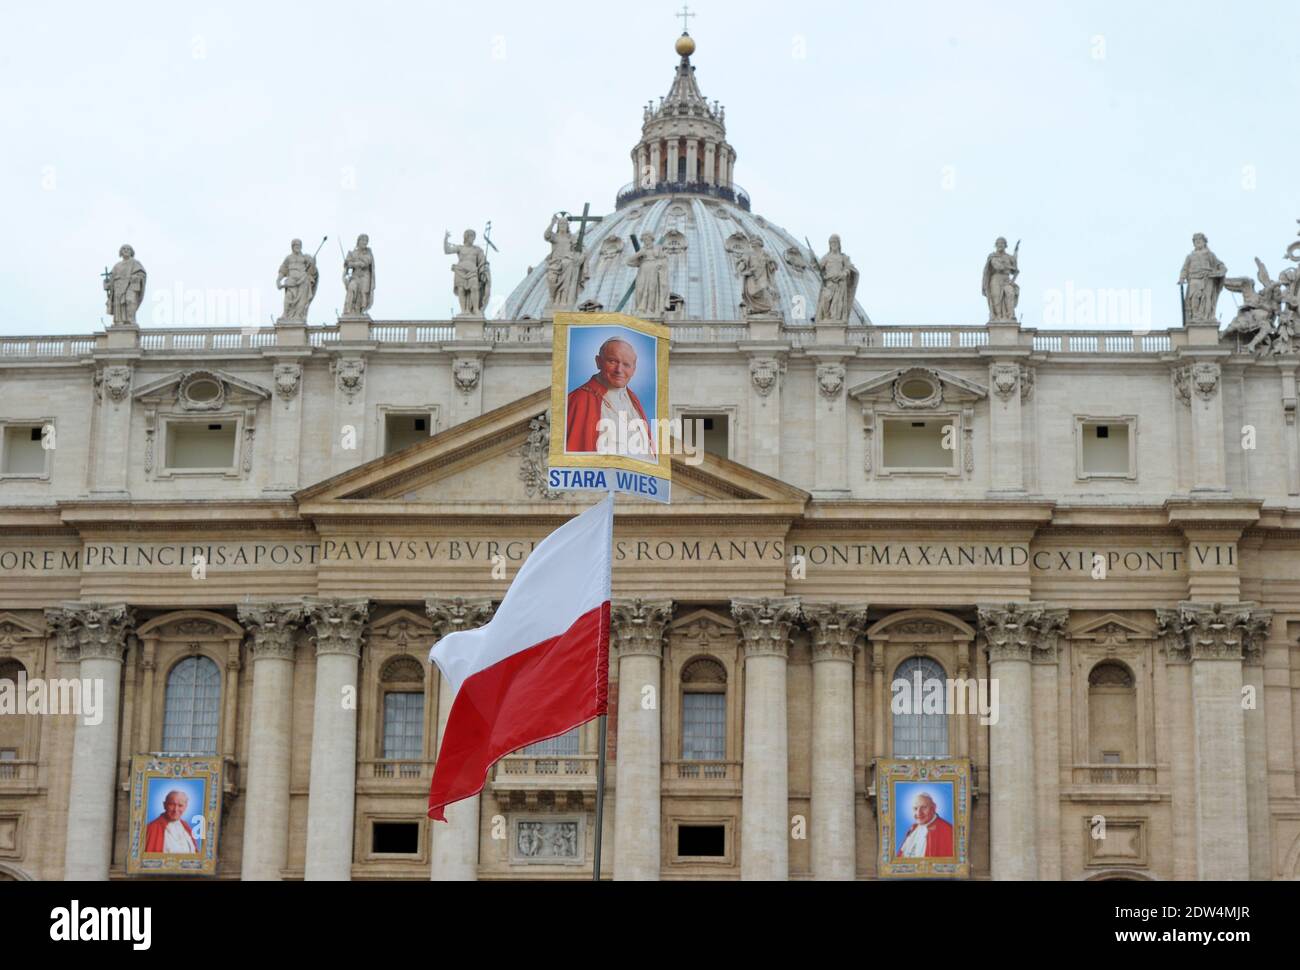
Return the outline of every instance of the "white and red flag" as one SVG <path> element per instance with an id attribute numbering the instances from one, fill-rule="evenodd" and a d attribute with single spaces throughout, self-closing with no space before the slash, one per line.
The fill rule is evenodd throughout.
<path id="1" fill-rule="evenodd" d="M 430 658 L 449 682 L 454 698 L 435 765 L 429 799 L 429 817 L 445 822 L 444 806 L 481 792 L 489 769 L 501 757 L 524 746 L 559 735 L 607 712 L 613 494 L 563 525 L 536 546 L 519 571 L 491 621 L 481 628 L 450 634 L 432 647 Z"/>

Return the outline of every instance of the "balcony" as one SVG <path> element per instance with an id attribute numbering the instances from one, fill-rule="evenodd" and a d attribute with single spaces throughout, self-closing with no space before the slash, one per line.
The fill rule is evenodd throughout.
<path id="1" fill-rule="evenodd" d="M 36 760 L 7 760 L 0 760 L 0 794 L 29 794 L 38 792 L 39 766 Z"/>
<path id="2" fill-rule="evenodd" d="M 659 182 L 648 188 L 643 188 L 637 183 L 630 183 L 619 190 L 616 199 L 616 210 L 620 210 L 639 199 L 662 195 L 700 195 L 720 199 L 736 205 L 746 212 L 751 210 L 750 198 L 747 192 L 733 182 L 731 186 L 722 186 L 699 181 L 698 182 Z"/>
<path id="3" fill-rule="evenodd" d="M 494 769 L 490 789 L 502 808 L 521 807 L 533 810 L 541 806 L 567 807 L 574 810 L 588 810 L 594 807 L 598 760 L 596 755 L 552 755 L 540 756 L 510 755 L 498 762 Z"/>
<path id="4" fill-rule="evenodd" d="M 433 760 L 416 760 L 378 759 L 358 761 L 357 787 L 359 792 L 368 793 L 399 792 L 427 792 L 432 775 Z"/>
<path id="5" fill-rule="evenodd" d="M 1155 785 L 1157 776 L 1157 766 L 1145 764 L 1075 764 L 1072 770 L 1074 784 L 1123 786 Z"/>
<path id="6" fill-rule="evenodd" d="M 738 761 L 722 761 L 677 760 L 664 762 L 661 776 L 665 794 L 688 795 L 695 793 L 707 793 L 711 795 L 739 796 L 741 792 L 742 763 Z"/>

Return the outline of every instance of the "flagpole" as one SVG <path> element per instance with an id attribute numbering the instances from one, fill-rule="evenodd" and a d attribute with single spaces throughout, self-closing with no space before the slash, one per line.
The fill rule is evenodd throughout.
<path id="1" fill-rule="evenodd" d="M 598 741 L 598 759 L 593 862 L 593 881 L 600 881 L 604 799 L 606 764 L 607 714 L 601 714 L 599 718 Z"/>

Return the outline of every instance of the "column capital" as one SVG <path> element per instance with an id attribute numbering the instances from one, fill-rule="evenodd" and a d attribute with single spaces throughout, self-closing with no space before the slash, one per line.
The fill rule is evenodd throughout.
<path id="1" fill-rule="evenodd" d="M 452 633 L 479 627 L 485 624 L 492 618 L 494 611 L 492 600 L 488 597 L 428 597 L 425 601 L 426 614 L 432 620 L 436 637 L 441 639 Z"/>
<path id="2" fill-rule="evenodd" d="M 111 604 L 88 603 L 73 601 L 46 610 L 46 620 L 56 633 L 60 659 L 67 661 L 83 659 L 104 659 L 121 661 L 127 644 L 127 637 L 135 623 L 134 610 L 123 603 Z"/>
<path id="3" fill-rule="evenodd" d="M 335 654 L 360 657 L 362 634 L 369 616 L 369 600 L 365 598 L 345 599 L 304 597 L 303 608 L 307 623 L 316 642 L 316 656 Z"/>
<path id="4" fill-rule="evenodd" d="M 1157 609 L 1158 634 L 1164 638 L 1170 661 L 1186 663 L 1197 660 L 1240 660 L 1254 664 L 1262 662 L 1263 645 L 1272 624 L 1272 611 L 1256 609 L 1254 603 L 1225 604 L 1181 602 L 1176 609 Z"/>
<path id="5" fill-rule="evenodd" d="M 44 610 L 44 616 L 47 627 L 55 635 L 58 660 L 66 662 L 77 662 L 79 658 L 76 613 L 67 606 L 49 607 Z"/>
<path id="6" fill-rule="evenodd" d="M 636 656 L 651 656 L 658 660 L 662 658 L 663 635 L 672 616 L 673 604 L 671 600 L 656 600 L 650 601 L 634 598 L 614 600 L 612 604 L 612 620 L 611 641 L 619 657 Z"/>
<path id="7" fill-rule="evenodd" d="M 791 630 L 800 615 L 800 602 L 798 597 L 784 597 L 738 598 L 731 601 L 731 611 L 740 628 L 746 657 L 769 655 L 788 657 Z"/>
<path id="8" fill-rule="evenodd" d="M 249 603 L 237 605 L 237 617 L 248 633 L 251 658 L 255 661 L 264 658 L 294 660 L 294 632 L 303 625 L 305 617 L 304 604 L 298 600 L 283 602 Z"/>
<path id="9" fill-rule="evenodd" d="M 996 606 L 979 606 L 977 610 L 979 629 L 987 644 L 990 662 L 1013 660 L 1055 663 L 1058 658 L 1058 643 L 1069 615 L 1067 609 L 1053 609 L 1042 603 L 1013 603 Z"/>
<path id="10" fill-rule="evenodd" d="M 802 612 L 813 633 L 812 657 L 814 663 L 829 660 L 853 661 L 855 647 L 866 628 L 867 607 L 836 603 L 803 604 Z"/>

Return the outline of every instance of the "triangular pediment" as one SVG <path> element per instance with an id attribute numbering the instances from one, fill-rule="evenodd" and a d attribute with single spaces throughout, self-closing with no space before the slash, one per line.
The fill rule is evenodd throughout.
<path id="1" fill-rule="evenodd" d="M 855 385 L 848 390 L 848 396 L 859 401 L 875 401 L 895 398 L 896 385 L 903 380 L 914 379 L 922 383 L 931 382 L 939 389 L 943 400 L 959 403 L 985 399 L 988 395 L 987 387 L 941 368 L 909 366 L 895 369 Z M 901 400 L 902 406 L 909 406 Z"/>
<path id="2" fill-rule="evenodd" d="M 17 646 L 19 641 L 44 637 L 45 630 L 11 612 L 0 612 L 0 646 Z"/>
<path id="3" fill-rule="evenodd" d="M 386 455 L 302 490 L 294 495 L 304 515 L 357 513 L 362 504 L 387 514 L 429 514 L 434 505 L 445 513 L 490 514 L 486 506 L 494 506 L 500 513 L 548 512 L 569 515 L 572 503 L 589 504 L 589 497 L 579 493 L 550 494 L 543 488 L 547 463 L 547 413 L 551 398 L 549 387 L 439 433 L 404 450 Z M 689 463 L 685 458 L 672 458 L 673 505 L 666 508 L 628 496 L 619 496 L 620 507 L 642 505 L 651 513 L 675 508 L 700 511 L 702 506 L 739 504 L 761 514 L 801 514 L 810 494 L 743 465 L 705 453 Z"/>
<path id="4" fill-rule="evenodd" d="M 183 406 L 188 402 L 194 410 L 214 409 L 229 399 L 247 398 L 265 400 L 271 397 L 270 389 L 215 368 L 177 370 L 138 388 L 133 395 L 133 399 L 143 401 L 167 397 L 177 399 Z M 219 394 L 207 401 L 196 396 L 191 399 L 185 393 L 185 388 L 197 385 L 201 387 L 209 382 L 219 385 Z"/>
<path id="5" fill-rule="evenodd" d="M 1154 630 L 1143 626 L 1114 613 L 1108 613 L 1068 633 L 1071 639 L 1105 641 L 1143 640 L 1155 638 L 1156 634 Z"/>

